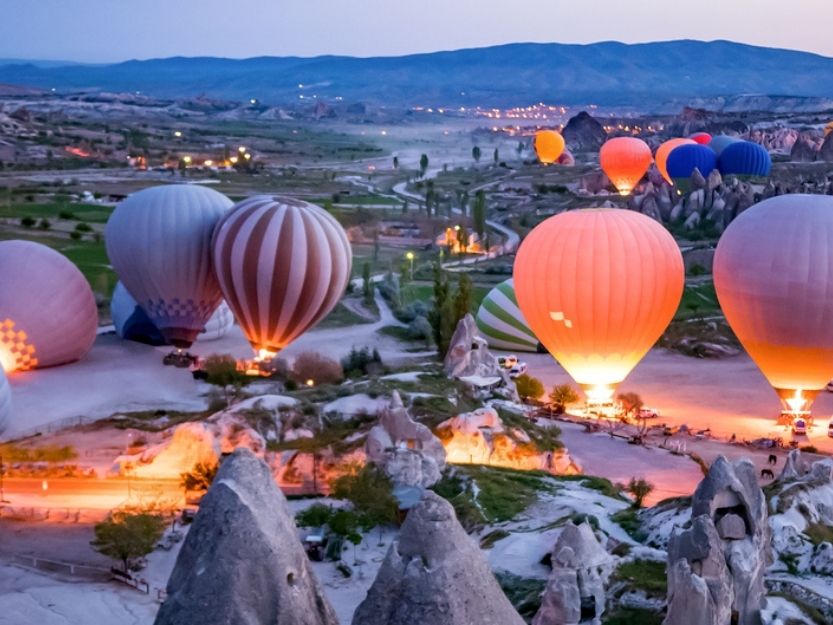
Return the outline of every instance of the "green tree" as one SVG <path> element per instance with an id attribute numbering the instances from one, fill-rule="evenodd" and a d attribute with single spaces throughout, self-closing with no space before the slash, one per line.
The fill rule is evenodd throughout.
<path id="1" fill-rule="evenodd" d="M 316 503 L 302 511 L 298 512 L 295 517 L 296 524 L 300 527 L 315 528 L 322 527 L 329 524 L 330 519 L 333 515 L 333 511 L 332 507 L 320 503 Z"/>
<path id="2" fill-rule="evenodd" d="M 108 519 L 95 525 L 94 530 L 95 539 L 90 543 L 97 551 L 122 563 L 124 571 L 128 571 L 131 560 L 145 556 L 151 552 L 164 533 L 165 523 L 161 516 L 145 513 L 132 514 L 121 512 L 112 513 Z"/>
<path id="3" fill-rule="evenodd" d="M 447 352 L 455 326 L 453 301 L 449 281 L 438 259 L 434 266 L 434 282 L 432 307 L 428 315 L 428 320 L 432 328 L 433 338 L 438 350 L 438 355 L 442 360 Z"/>
<path id="4" fill-rule="evenodd" d="M 522 401 L 526 401 L 528 399 L 536 399 L 544 394 L 544 387 L 542 382 L 538 379 L 527 374 L 522 374 L 515 379 L 515 383 L 518 394 Z"/>
<path id="5" fill-rule="evenodd" d="M 381 530 L 384 525 L 395 521 L 398 508 L 398 503 L 393 494 L 393 486 L 391 481 L 383 472 L 373 465 L 368 464 L 358 470 L 335 479 L 332 485 L 332 493 L 334 497 L 350 501 L 360 518 L 360 522 L 365 530 L 378 526 Z"/>
<path id="6" fill-rule="evenodd" d="M 578 393 L 570 384 L 563 384 L 561 385 L 555 385 L 552 389 L 549 395 L 549 399 L 553 407 L 554 411 L 558 414 L 562 414 L 565 412 L 567 404 L 576 403 L 579 399 Z"/>
<path id="7" fill-rule="evenodd" d="M 460 250 L 460 254 L 464 254 L 468 248 L 469 240 L 469 235 L 467 230 L 463 224 L 456 231 L 456 235 L 458 246 Z"/>
<path id="8" fill-rule="evenodd" d="M 464 316 L 470 312 L 472 303 L 473 287 L 471 279 L 467 273 L 460 272 L 458 279 L 458 283 L 457 290 L 454 297 L 454 328 Z"/>
<path id="9" fill-rule="evenodd" d="M 420 158 L 419 167 L 419 173 L 420 177 L 424 177 L 427 171 L 429 164 L 429 157 L 423 153 Z"/>
<path id="10" fill-rule="evenodd" d="M 493 155 L 493 161 L 496 166 L 499 162 L 499 152 L 498 148 L 495 148 Z"/>
<path id="11" fill-rule="evenodd" d="M 479 162 L 481 158 L 482 154 L 481 150 L 479 146 L 474 146 L 472 149 L 472 156 L 476 163 L 480 163 Z"/>
<path id="12" fill-rule="evenodd" d="M 654 486 L 643 478 L 632 477 L 626 489 L 631 494 L 634 496 L 634 507 L 641 508 L 646 497 L 654 490 Z"/>
<path id="13" fill-rule="evenodd" d="M 486 201 L 485 192 L 481 189 L 476 192 L 472 212 L 475 232 L 482 238 L 484 235 L 486 227 Z"/>
<path id="14" fill-rule="evenodd" d="M 363 296 L 365 301 L 369 302 L 373 300 L 373 286 L 371 280 L 371 268 L 370 263 L 367 261 L 363 263 L 362 270 L 362 274 Z"/>
<path id="15" fill-rule="evenodd" d="M 237 369 L 237 363 L 235 358 L 228 354 L 214 354 L 207 357 L 203 363 L 202 368 L 206 374 L 206 381 L 211 384 L 221 387 L 226 404 L 229 404 L 232 398 L 236 397 L 242 387 L 247 381 L 246 375 Z"/>
<path id="16" fill-rule="evenodd" d="M 219 463 L 201 462 L 197 462 L 190 471 L 181 473 L 180 476 L 180 486 L 187 492 L 207 492 L 216 477 L 219 467 Z"/>
<path id="17" fill-rule="evenodd" d="M 393 156 L 393 167 L 398 170 L 399 166 L 399 160 L 398 156 Z"/>

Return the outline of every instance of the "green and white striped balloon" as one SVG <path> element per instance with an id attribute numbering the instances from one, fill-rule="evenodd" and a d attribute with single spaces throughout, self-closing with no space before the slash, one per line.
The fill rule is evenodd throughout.
<path id="1" fill-rule="evenodd" d="M 477 325 L 481 333 L 492 349 L 527 352 L 537 352 L 539 341 L 530 329 L 523 315 L 518 306 L 514 290 L 513 279 L 508 279 L 498 285 L 489 292 L 483 300 L 477 313 L 476 318 Z"/>

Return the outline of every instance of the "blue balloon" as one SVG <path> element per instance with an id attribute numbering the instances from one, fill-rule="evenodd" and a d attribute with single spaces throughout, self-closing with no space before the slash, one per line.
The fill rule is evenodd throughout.
<path id="1" fill-rule="evenodd" d="M 717 157 L 713 150 L 706 146 L 698 144 L 685 144 L 677 147 L 671 151 L 667 158 L 666 167 L 669 176 L 673 179 L 689 179 L 696 168 L 705 178 L 717 167 Z"/>
<path id="2" fill-rule="evenodd" d="M 166 341 L 156 326 L 127 290 L 119 281 L 111 299 L 111 315 L 117 335 L 121 338 L 153 345 L 165 345 Z"/>
<path id="3" fill-rule="evenodd" d="M 727 135 L 717 135 L 711 140 L 708 145 L 719 157 L 721 154 L 728 146 L 741 141 L 740 139 Z"/>
<path id="4" fill-rule="evenodd" d="M 719 168 L 722 175 L 730 175 L 758 177 L 766 177 L 770 174 L 772 162 L 768 151 L 759 144 L 747 141 L 739 141 L 726 147 L 722 152 L 719 159 Z"/>

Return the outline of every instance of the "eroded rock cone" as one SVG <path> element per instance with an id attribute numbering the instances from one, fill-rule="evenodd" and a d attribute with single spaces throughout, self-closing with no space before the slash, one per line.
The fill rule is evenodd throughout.
<path id="1" fill-rule="evenodd" d="M 494 577 L 482 553 L 457 520 L 452 505 L 432 492 L 427 491 L 420 502 L 411 509 L 402 527 L 399 540 L 393 543 L 379 572 L 365 599 L 356 611 L 351 625 L 524 625 L 523 621 L 507 599 Z"/>
<path id="2" fill-rule="evenodd" d="M 181 551 L 167 586 L 168 597 L 158 613 L 155 625 L 338 625 L 338 620 L 313 576 L 306 554 L 297 538 L 295 524 L 284 497 L 277 487 L 267 465 L 246 449 L 238 449 L 224 461 L 211 488 L 206 495 Z"/>
<path id="3" fill-rule="evenodd" d="M 607 139 L 607 134 L 602 124 L 585 111 L 581 112 L 569 120 L 562 131 L 562 135 L 565 141 L 572 151 L 597 151 Z"/>
<path id="4" fill-rule="evenodd" d="M 818 160 L 828 162 L 833 162 L 833 133 L 829 133 L 822 144 L 817 156 Z"/>

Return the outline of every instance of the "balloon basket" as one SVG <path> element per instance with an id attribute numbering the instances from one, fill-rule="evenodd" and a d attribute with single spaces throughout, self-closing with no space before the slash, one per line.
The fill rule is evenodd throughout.
<path id="1" fill-rule="evenodd" d="M 173 366 L 179 368 L 189 368 L 197 364 L 197 357 L 187 352 L 180 350 L 176 350 L 164 356 L 163 360 L 163 364 L 167 366 Z"/>

